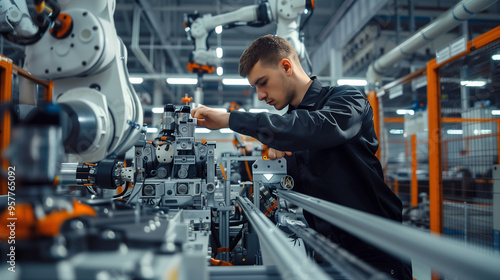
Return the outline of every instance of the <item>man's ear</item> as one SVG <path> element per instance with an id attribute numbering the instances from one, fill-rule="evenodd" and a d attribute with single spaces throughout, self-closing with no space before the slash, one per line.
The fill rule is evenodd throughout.
<path id="1" fill-rule="evenodd" d="M 292 64 L 290 60 L 286 58 L 283 58 L 280 62 L 280 64 L 283 68 L 285 72 L 286 75 L 291 75 L 292 71 Z"/>

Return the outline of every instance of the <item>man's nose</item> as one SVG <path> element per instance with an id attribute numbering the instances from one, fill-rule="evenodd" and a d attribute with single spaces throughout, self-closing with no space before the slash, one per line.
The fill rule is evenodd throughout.
<path id="1" fill-rule="evenodd" d="M 264 91 L 260 90 L 257 90 L 257 92 L 258 100 L 262 101 L 263 100 L 267 97 L 267 95 Z"/>

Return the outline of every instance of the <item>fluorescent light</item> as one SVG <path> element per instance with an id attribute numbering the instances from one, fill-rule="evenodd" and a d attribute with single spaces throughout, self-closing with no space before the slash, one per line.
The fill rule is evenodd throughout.
<path id="1" fill-rule="evenodd" d="M 406 115 L 404 114 L 414 115 L 414 111 L 410 109 L 399 109 L 395 112 L 399 115 Z"/>
<path id="2" fill-rule="evenodd" d="M 486 85 L 486 81 L 476 80 L 477 81 L 470 80 L 472 81 L 462 81 L 459 83 L 463 86 L 470 87 L 481 87 L 485 85 Z"/>
<path id="3" fill-rule="evenodd" d="M 221 34 L 223 30 L 223 29 L 222 25 L 219 25 L 215 27 L 215 30 L 216 34 Z"/>
<path id="4" fill-rule="evenodd" d="M 491 114 L 494 115 L 500 115 L 500 110 L 492 110 Z"/>
<path id="5" fill-rule="evenodd" d="M 229 128 L 223 128 L 219 130 L 221 134 L 222 133 L 233 133 L 233 131 Z"/>
<path id="6" fill-rule="evenodd" d="M 395 134 L 397 135 L 404 134 L 404 130 L 400 129 L 392 129 L 388 132 L 391 134 Z"/>
<path id="7" fill-rule="evenodd" d="M 212 130 L 202 127 L 196 127 L 195 129 L 195 133 L 210 133 L 211 131 Z"/>
<path id="8" fill-rule="evenodd" d="M 304 14 L 308 14 L 309 12 L 309 10 L 308 9 L 304 9 Z"/>
<path id="9" fill-rule="evenodd" d="M 492 59 L 497 61 L 500 60 L 500 54 L 494 54 L 493 56 L 492 54 Z"/>
<path id="10" fill-rule="evenodd" d="M 367 85 L 367 81 L 363 79 L 339 79 L 338 81 L 337 79 L 337 84 L 339 85 L 343 85 L 360 86 L 365 86 Z"/>
<path id="11" fill-rule="evenodd" d="M 148 127 L 147 129 L 147 133 L 156 133 L 158 132 L 158 128 L 154 127 Z"/>
<path id="12" fill-rule="evenodd" d="M 463 130 L 459 129 L 449 129 L 448 131 L 447 129 L 447 134 L 454 135 L 463 134 Z"/>
<path id="13" fill-rule="evenodd" d="M 164 108 L 162 107 L 154 107 L 151 109 L 153 113 L 157 113 L 159 114 L 164 112 Z"/>
<path id="14" fill-rule="evenodd" d="M 222 58 L 223 56 L 223 49 L 221 47 L 217 47 L 216 50 L 216 54 L 218 58 Z"/>
<path id="15" fill-rule="evenodd" d="M 243 108 L 241 108 L 237 110 L 240 111 L 244 112 L 247 111 Z"/>
<path id="16" fill-rule="evenodd" d="M 219 67 L 221 66 L 217 67 L 216 71 L 217 73 L 217 75 L 221 76 L 223 73 L 223 67 Z"/>
<path id="17" fill-rule="evenodd" d="M 222 83 L 225 85 L 250 85 L 247 79 L 239 78 L 232 78 L 234 79 L 228 78 L 226 78 L 222 80 Z"/>
<path id="18" fill-rule="evenodd" d="M 253 113 L 268 112 L 270 111 L 267 109 L 250 109 L 249 112 Z"/>
<path id="19" fill-rule="evenodd" d="M 167 78 L 167 83 L 172 84 L 178 84 L 193 85 L 198 83 L 196 82 L 198 82 L 196 78 Z"/>
<path id="20" fill-rule="evenodd" d="M 487 134 L 493 133 L 492 132 L 492 130 L 487 129 L 483 129 L 477 130 L 477 129 L 473 131 L 474 135 Z"/>
<path id="21" fill-rule="evenodd" d="M 139 77 L 129 77 L 129 79 L 130 83 L 135 84 L 141 84 L 143 82 L 143 78 Z"/>

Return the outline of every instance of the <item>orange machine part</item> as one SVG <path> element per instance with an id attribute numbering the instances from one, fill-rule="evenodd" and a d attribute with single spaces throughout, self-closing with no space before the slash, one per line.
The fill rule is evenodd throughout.
<path id="1" fill-rule="evenodd" d="M 186 104 L 186 105 L 192 101 L 193 99 L 193 97 L 189 97 L 187 93 L 186 93 L 184 97 L 181 98 L 182 102 Z"/>
<path id="2" fill-rule="evenodd" d="M 15 216 L 16 220 L 8 220 L 13 217 L 9 215 L 8 208 L 0 214 L 0 219 L 7 222 L 7 226 L 11 222 L 15 222 L 15 234 L 16 240 L 20 240 L 30 238 L 42 236 L 55 236 L 59 234 L 61 226 L 65 221 L 78 217 L 87 216 L 96 216 L 96 211 L 91 207 L 74 200 L 73 203 L 73 211 L 69 212 L 66 210 L 59 210 L 48 214 L 42 219 L 38 220 L 36 219 L 32 205 L 27 203 L 17 204 L 15 207 Z M 5 226 L 0 228 L 0 240 L 7 240 L 10 235 L 10 228 Z"/>
<path id="3" fill-rule="evenodd" d="M 269 147 L 267 145 L 263 145 L 262 148 L 262 158 L 265 159 L 269 159 Z"/>
<path id="4" fill-rule="evenodd" d="M 210 74 L 214 72 L 215 68 L 215 66 L 205 65 L 200 65 L 195 62 L 189 62 L 187 66 L 187 70 L 191 72 L 207 73 Z"/>
<path id="5" fill-rule="evenodd" d="M 71 17 L 69 14 L 61 13 L 60 13 L 57 20 L 60 23 L 59 28 L 56 29 L 52 28 L 49 31 L 52 35 L 59 39 L 64 38 L 70 34 L 72 29 L 72 24 L 73 22 Z"/>
<path id="6" fill-rule="evenodd" d="M 40 4 L 36 4 L 35 7 L 36 12 L 40 14 L 41 13 L 42 13 L 45 8 L 45 1 L 41 1 L 43 2 L 40 2 Z"/>
<path id="7" fill-rule="evenodd" d="M 211 265 L 216 266 L 232 266 L 234 265 L 230 263 L 225 261 L 219 260 L 213 258 L 212 257 L 210 261 Z"/>

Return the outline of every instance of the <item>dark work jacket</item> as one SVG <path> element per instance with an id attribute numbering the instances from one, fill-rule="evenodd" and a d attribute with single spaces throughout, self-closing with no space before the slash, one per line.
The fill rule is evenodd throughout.
<path id="1" fill-rule="evenodd" d="M 358 90 L 350 86 L 324 87 L 312 76 L 313 81 L 297 109 L 290 106 L 288 112 L 282 116 L 275 114 L 232 111 L 230 115 L 229 126 L 232 130 L 255 138 L 272 148 L 282 151 L 291 151 L 293 156 L 287 156 L 288 173 L 294 178 L 295 186 L 293 190 L 309 195 L 393 220 L 402 221 L 402 204 L 400 200 L 384 182 L 381 164 L 375 154 L 378 148 L 378 142 L 374 129 L 372 109 L 366 97 Z M 364 252 L 366 244 L 361 245 L 359 240 L 319 219 L 306 215 L 310 226 L 355 254 Z"/>
<path id="2" fill-rule="evenodd" d="M 379 161 L 375 154 L 378 147 L 378 141 L 374 130 L 372 109 L 364 94 L 351 86 L 323 87 L 319 81 L 313 77 L 313 82 L 296 110 L 290 106 L 287 114 L 282 116 L 275 114 L 232 111 L 229 120 L 229 127 L 234 131 L 254 137 L 270 147 L 282 151 L 291 151 L 293 156 L 287 157 L 288 172 L 295 180 L 295 190 L 316 197 L 397 221 L 402 219 L 402 203 L 384 182 L 382 169 Z"/>

